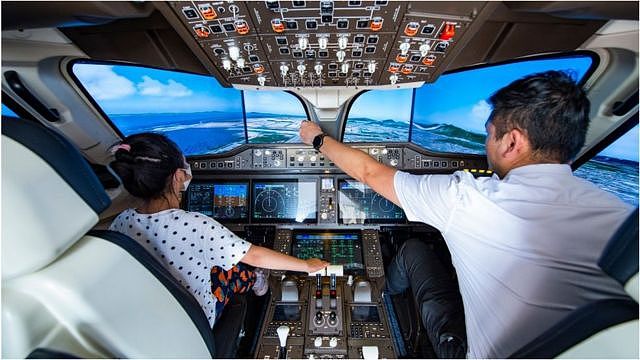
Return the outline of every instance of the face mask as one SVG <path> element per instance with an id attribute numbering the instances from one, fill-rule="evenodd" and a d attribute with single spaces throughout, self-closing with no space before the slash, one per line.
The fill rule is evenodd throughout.
<path id="1" fill-rule="evenodd" d="M 183 188 L 180 190 L 182 191 L 186 191 L 191 181 L 192 177 L 192 172 L 189 164 L 187 163 L 186 165 L 185 172 L 188 176 L 188 178 L 183 184 Z"/>

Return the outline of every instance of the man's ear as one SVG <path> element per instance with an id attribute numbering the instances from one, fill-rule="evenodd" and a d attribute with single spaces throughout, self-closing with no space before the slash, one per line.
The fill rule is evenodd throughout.
<path id="1" fill-rule="evenodd" d="M 523 131 L 519 129 L 515 128 L 505 133 L 500 144 L 501 145 L 500 150 L 501 155 L 505 158 L 515 158 L 520 157 L 524 154 L 530 150 L 530 145 L 527 137 Z"/>

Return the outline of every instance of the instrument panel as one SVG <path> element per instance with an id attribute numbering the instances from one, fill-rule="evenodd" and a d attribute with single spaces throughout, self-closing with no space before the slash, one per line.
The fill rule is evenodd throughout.
<path id="1" fill-rule="evenodd" d="M 185 209 L 200 212 L 226 224 L 315 224 L 329 226 L 345 226 L 408 223 L 403 210 L 384 198 L 365 185 L 351 179 L 320 153 L 308 146 L 297 144 L 276 145 L 246 145 L 225 154 L 189 158 L 195 179 L 191 184 L 185 198 Z M 437 155 L 427 152 L 411 143 L 386 144 L 373 144 L 359 143 L 353 146 L 368 154 L 378 161 L 390 166 L 417 174 L 446 173 L 462 170 L 481 176 L 491 175 L 484 156 L 470 155 L 459 157 L 449 154 Z"/>
<path id="2" fill-rule="evenodd" d="M 390 85 L 422 81 L 433 82 L 469 40 L 472 26 L 480 26 L 486 17 L 485 2 L 467 2 L 452 6 L 437 2 L 375 1 L 170 1 L 171 6 L 174 26 L 183 26 L 191 36 L 188 41 L 201 49 L 227 84 L 285 87 L 358 86 Z"/>

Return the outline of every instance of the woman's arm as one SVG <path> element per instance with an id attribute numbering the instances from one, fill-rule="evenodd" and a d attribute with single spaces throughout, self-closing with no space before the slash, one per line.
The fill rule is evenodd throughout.
<path id="1" fill-rule="evenodd" d="M 252 245 L 241 261 L 246 264 L 258 267 L 277 270 L 287 270 L 303 272 L 314 272 L 322 269 L 329 265 L 327 262 L 319 259 L 310 259 L 304 260 L 291 256 L 283 254 L 279 252 L 256 245 Z"/>

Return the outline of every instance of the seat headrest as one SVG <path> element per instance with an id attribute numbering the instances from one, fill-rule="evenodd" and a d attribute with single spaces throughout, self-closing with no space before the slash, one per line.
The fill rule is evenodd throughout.
<path id="1" fill-rule="evenodd" d="M 600 258 L 598 264 L 603 271 L 619 282 L 624 285 L 634 274 L 638 273 L 639 265 L 639 257 L 638 253 L 639 249 L 638 239 L 639 231 L 638 208 L 636 208 L 618 229 L 609 241 Z"/>
<path id="2" fill-rule="evenodd" d="M 35 122 L 2 116 L 2 278 L 7 279 L 42 268 L 51 262 L 95 225 L 99 219 L 98 215 L 108 207 L 111 202 L 100 182 L 78 150 L 61 135 Z"/>

